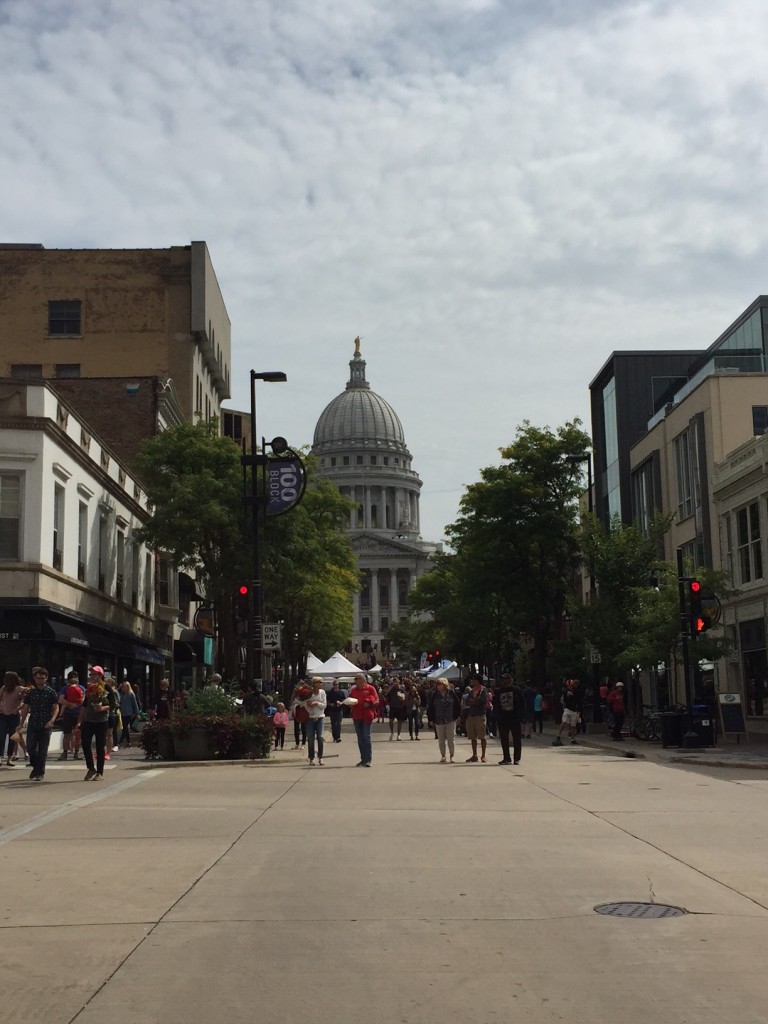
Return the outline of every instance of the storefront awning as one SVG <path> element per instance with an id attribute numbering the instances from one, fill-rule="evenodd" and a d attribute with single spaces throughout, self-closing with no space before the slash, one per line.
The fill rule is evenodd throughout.
<path id="1" fill-rule="evenodd" d="M 51 618 L 43 618 L 41 622 L 41 638 L 63 645 L 88 649 L 90 645 L 88 640 L 83 633 L 77 626 Z"/>
<path id="2" fill-rule="evenodd" d="M 135 660 L 158 665 L 164 665 L 165 660 L 159 650 L 139 645 L 134 645 L 133 650 L 133 656 Z"/>

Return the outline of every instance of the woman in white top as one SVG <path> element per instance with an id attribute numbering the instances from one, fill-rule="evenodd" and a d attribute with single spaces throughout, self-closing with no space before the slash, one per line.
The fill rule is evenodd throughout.
<path id="1" fill-rule="evenodd" d="M 318 765 L 323 766 L 324 741 L 323 737 L 324 719 L 327 702 L 327 697 L 321 677 L 314 677 L 311 682 L 312 688 L 312 694 L 304 703 L 309 714 L 307 725 L 308 759 L 310 765 L 315 765 L 315 740 L 317 743 Z"/>

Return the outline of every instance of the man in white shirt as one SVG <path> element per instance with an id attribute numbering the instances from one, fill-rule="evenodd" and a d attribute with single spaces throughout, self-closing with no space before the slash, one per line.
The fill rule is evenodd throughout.
<path id="1" fill-rule="evenodd" d="M 318 765 L 323 766 L 324 741 L 323 737 L 324 719 L 327 702 L 327 697 L 321 677 L 314 677 L 311 682 L 312 688 L 312 695 L 304 702 L 309 714 L 307 725 L 308 759 L 310 765 L 315 765 L 315 742 L 317 742 Z"/>

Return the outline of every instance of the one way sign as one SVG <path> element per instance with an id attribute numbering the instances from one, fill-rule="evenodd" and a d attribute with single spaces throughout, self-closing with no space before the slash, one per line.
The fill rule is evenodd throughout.
<path id="1" fill-rule="evenodd" d="M 277 650 L 281 649 L 281 627 L 279 623 L 270 624 L 265 622 L 262 626 L 262 649 L 266 651 Z"/>

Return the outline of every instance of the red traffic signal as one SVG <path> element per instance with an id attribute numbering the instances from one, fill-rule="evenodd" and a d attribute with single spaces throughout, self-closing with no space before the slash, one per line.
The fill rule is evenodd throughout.
<path id="1" fill-rule="evenodd" d="M 241 583 L 236 590 L 234 603 L 235 607 L 235 615 L 237 619 L 246 620 L 250 617 L 250 604 L 251 586 L 247 583 Z"/>
<path id="2" fill-rule="evenodd" d="M 695 579 L 690 581 L 690 589 L 693 594 L 699 594 L 701 591 L 701 582 Z"/>

